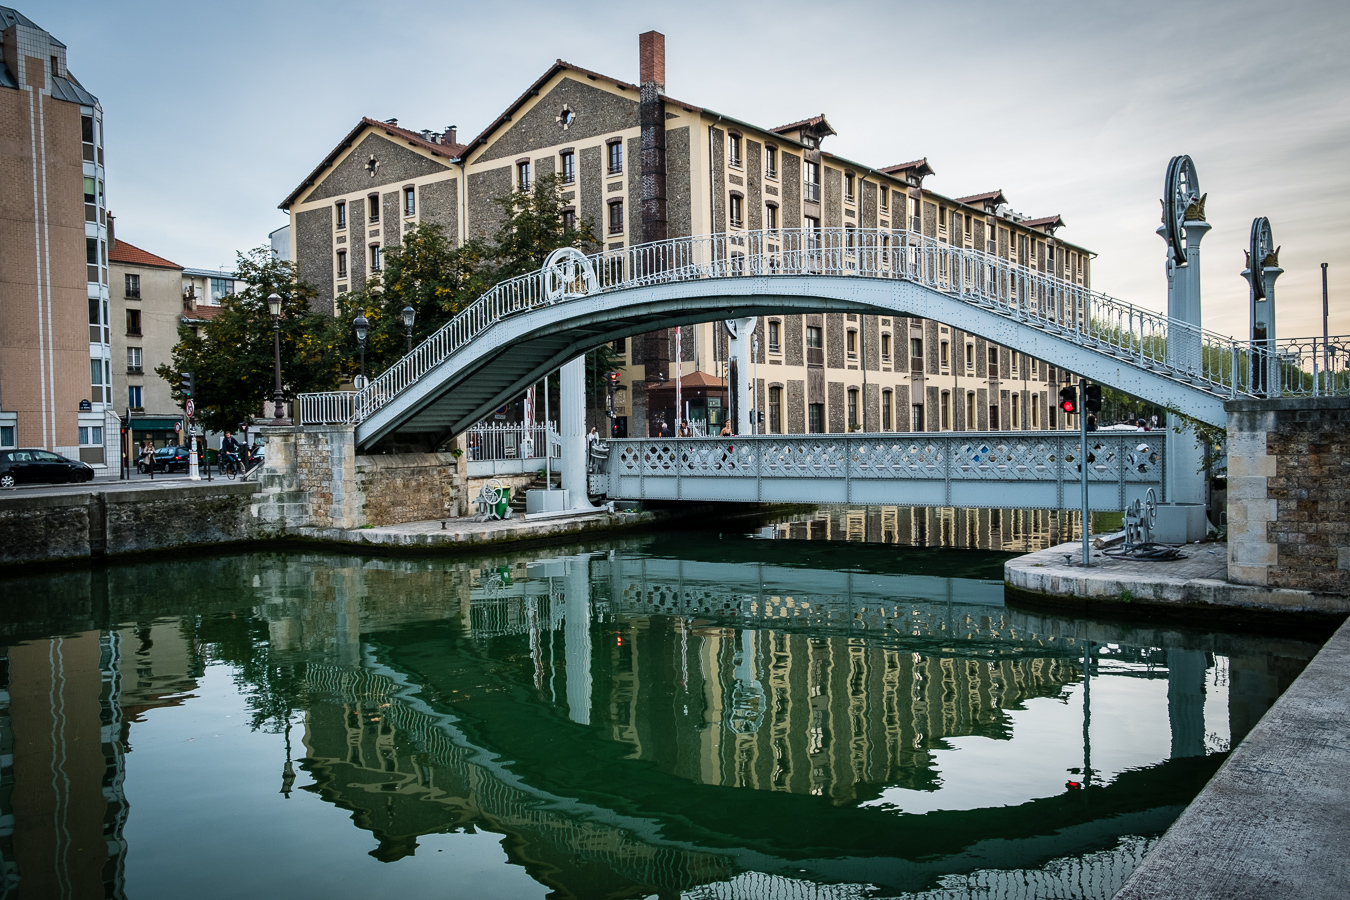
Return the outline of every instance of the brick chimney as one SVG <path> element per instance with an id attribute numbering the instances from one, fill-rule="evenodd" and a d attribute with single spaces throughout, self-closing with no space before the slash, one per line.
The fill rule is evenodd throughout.
<path id="1" fill-rule="evenodd" d="M 666 182 L 666 151 L 664 94 L 665 82 L 665 36 L 659 32 L 651 31 L 640 35 L 640 109 L 641 241 L 645 243 L 665 240 L 668 236 Z M 644 336 L 644 361 L 648 380 L 665 381 L 670 375 L 669 329 L 660 329 Z"/>
<path id="2" fill-rule="evenodd" d="M 442 141 L 447 144 L 453 144 L 457 143 L 457 127 L 452 125 L 447 127 L 442 137 Z"/>

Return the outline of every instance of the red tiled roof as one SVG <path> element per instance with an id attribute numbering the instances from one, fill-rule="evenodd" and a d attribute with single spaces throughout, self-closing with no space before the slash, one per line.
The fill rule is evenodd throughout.
<path id="1" fill-rule="evenodd" d="M 182 270 L 182 266 L 118 239 L 109 252 L 109 261 L 133 265 L 168 268 Z"/>
<path id="2" fill-rule="evenodd" d="M 462 144 L 438 144 L 425 139 L 421 134 L 392 124 L 367 117 L 363 117 L 359 123 L 339 143 L 295 190 L 279 205 L 280 209 L 287 210 L 305 190 L 317 181 L 319 176 L 352 144 L 360 133 L 368 127 L 378 128 L 390 136 L 405 140 L 412 145 L 428 150 L 434 155 L 442 157 L 448 161 L 458 159 L 466 147 Z"/>
<path id="3" fill-rule="evenodd" d="M 923 174 L 929 175 L 936 173 L 928 163 L 926 157 L 920 159 L 896 165 L 881 168 L 879 171 L 888 174 L 892 174 L 917 169 L 924 170 Z"/>
<path id="4" fill-rule="evenodd" d="M 220 306 L 205 304 L 198 304 L 192 309 L 184 309 L 182 317 L 185 321 L 193 322 L 196 321 L 206 321 L 214 318 L 221 314 L 224 308 Z"/>
<path id="5" fill-rule="evenodd" d="M 1023 221 L 1021 224 L 1030 228 L 1048 227 L 1052 229 L 1065 226 L 1061 217 L 1057 214 L 1052 216 Z"/>
<path id="6" fill-rule="evenodd" d="M 769 131 L 780 134 L 814 125 L 823 124 L 831 136 L 838 133 L 830 126 L 823 113 L 816 116 L 786 125 L 772 128 Z"/>
<path id="7" fill-rule="evenodd" d="M 992 191 L 960 198 L 956 198 L 957 202 L 968 204 L 975 204 L 993 200 L 999 203 L 1007 202 L 1001 190 Z"/>

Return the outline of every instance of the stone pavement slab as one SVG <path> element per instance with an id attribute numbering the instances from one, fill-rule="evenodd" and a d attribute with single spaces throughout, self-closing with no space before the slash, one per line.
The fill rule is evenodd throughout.
<path id="1" fill-rule="evenodd" d="M 1350 624 L 1344 624 L 1237 748 L 1117 894 L 1115 900 L 1286 900 L 1350 897 L 1350 677 Z"/>

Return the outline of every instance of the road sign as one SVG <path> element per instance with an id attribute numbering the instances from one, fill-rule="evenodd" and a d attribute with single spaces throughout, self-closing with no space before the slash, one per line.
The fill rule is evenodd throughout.
<path id="1" fill-rule="evenodd" d="M 181 432 L 182 428 L 182 422 L 174 422 L 174 429 L 175 433 Z"/>
<path id="2" fill-rule="evenodd" d="M 193 418 L 195 410 L 195 405 L 192 399 L 188 399 L 185 404 L 185 409 L 186 415 L 189 419 Z"/>

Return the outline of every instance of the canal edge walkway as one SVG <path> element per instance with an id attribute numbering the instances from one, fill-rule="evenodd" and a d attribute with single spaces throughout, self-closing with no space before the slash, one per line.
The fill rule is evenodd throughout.
<path id="1" fill-rule="evenodd" d="M 1257 898 L 1268 900 L 1350 897 L 1350 732 L 1345 725 L 1350 703 L 1350 623 L 1345 622 L 1235 750 L 1115 896 L 1115 900 L 1195 900 Z"/>
<path id="2" fill-rule="evenodd" d="M 1005 587 L 1011 603 L 1072 609 L 1087 615 L 1163 616 L 1213 621 L 1215 612 L 1226 618 L 1268 618 L 1269 614 L 1297 614 L 1332 620 L 1337 623 L 1350 612 L 1350 598 L 1344 595 L 1236 584 L 1227 581 L 1228 547 L 1223 543 L 1192 544 L 1179 548 L 1189 558 L 1171 562 L 1115 559 L 1093 549 L 1090 568 L 1080 566 L 1082 543 L 1075 541 L 1036 551 L 1008 561 L 1004 568 Z"/>

